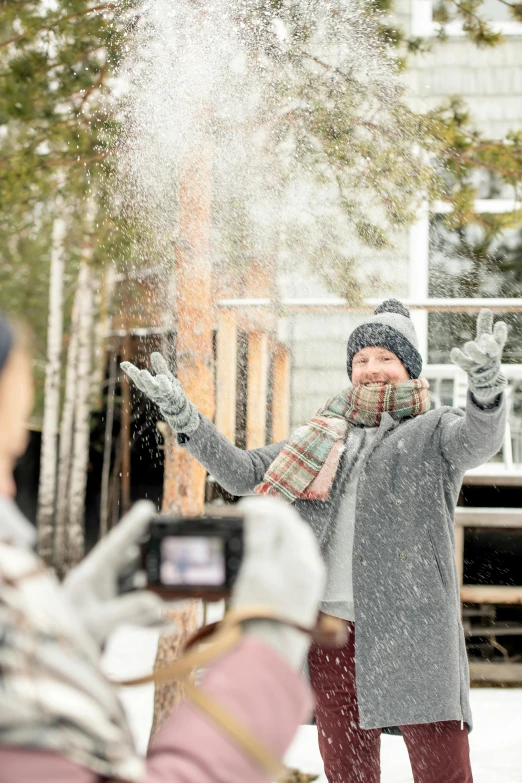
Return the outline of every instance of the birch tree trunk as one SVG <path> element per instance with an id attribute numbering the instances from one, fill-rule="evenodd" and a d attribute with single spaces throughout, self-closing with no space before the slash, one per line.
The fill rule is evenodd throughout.
<path id="1" fill-rule="evenodd" d="M 67 565 L 66 548 L 67 539 L 66 532 L 67 523 L 69 480 L 70 476 L 76 391 L 76 371 L 78 347 L 78 326 L 81 298 L 80 286 L 77 286 L 73 305 L 70 336 L 67 356 L 65 390 L 60 427 L 58 481 L 56 512 L 55 551 L 54 564 L 59 577 L 65 574 Z"/>
<path id="2" fill-rule="evenodd" d="M 64 244 L 66 232 L 66 224 L 63 217 L 57 216 L 53 223 L 50 271 L 49 302 L 44 408 L 41 449 L 37 516 L 38 536 L 38 554 L 49 566 L 53 561 L 56 485 L 58 428 L 60 401 L 61 364 L 63 333 L 63 294 L 65 259 Z M 63 211 L 63 203 L 60 198 L 56 204 L 58 214 Z"/>
<path id="3" fill-rule="evenodd" d="M 68 504 L 68 518 L 66 534 L 67 546 L 66 545 L 67 565 L 71 567 L 80 561 L 84 553 L 84 510 L 90 438 L 91 386 L 91 375 L 93 360 L 93 275 L 86 257 L 91 252 L 85 248 L 78 281 L 80 293 L 80 305 L 79 310 L 75 400 L 74 407 L 74 424 Z M 90 237 L 87 241 L 92 241 Z"/>
<path id="4" fill-rule="evenodd" d="M 103 395 L 103 386 L 107 355 L 107 335 L 111 326 L 111 319 L 110 312 L 116 281 L 116 272 L 112 264 L 103 275 L 100 293 L 95 298 L 95 311 L 99 313 L 95 329 L 94 368 L 92 375 L 92 390 L 93 408 L 101 407 Z"/>

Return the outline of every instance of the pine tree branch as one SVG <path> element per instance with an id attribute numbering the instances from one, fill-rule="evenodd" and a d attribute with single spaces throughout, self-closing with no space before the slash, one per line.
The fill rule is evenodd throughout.
<path id="1" fill-rule="evenodd" d="M 106 59 L 100 71 L 98 78 L 85 92 L 82 98 L 80 105 L 78 109 L 78 113 L 82 113 L 85 105 L 91 94 L 102 87 L 105 78 L 108 72 L 108 63 Z"/>
<path id="2" fill-rule="evenodd" d="M 441 151 L 442 155 L 450 158 L 458 163 L 467 164 L 484 168 L 493 172 L 498 173 L 505 177 L 509 177 L 513 178 L 522 179 L 522 170 L 509 169 L 505 169 L 499 166 L 480 160 L 468 155 L 456 153 L 446 149 Z"/>
<path id="3" fill-rule="evenodd" d="M 473 146 L 474 151 L 484 150 L 489 149 L 497 149 L 495 148 L 505 149 L 506 147 L 502 140 L 492 140 L 485 142 L 481 142 Z M 522 152 L 522 148 L 516 147 L 507 148 L 511 151 L 517 151 L 520 149 Z"/>
<path id="4" fill-rule="evenodd" d="M 79 157 L 79 158 L 43 160 L 34 168 L 43 169 L 56 167 L 80 165 L 107 158 L 111 156 L 113 152 L 109 150 L 89 157 L 83 158 Z M 0 166 L 6 166 L 11 156 L 6 158 L 0 159 Z"/>
<path id="5" fill-rule="evenodd" d="M 106 10 L 114 10 L 118 4 L 110 2 L 92 8 L 86 9 L 82 12 L 78 12 L 61 17 L 57 19 L 50 25 L 43 26 L 37 30 L 30 32 L 26 32 L 6 41 L 0 42 L 0 48 L 2 48 L 27 38 L 33 37 L 39 33 L 54 30 L 58 25 L 71 20 L 84 17 L 90 14 L 99 13 Z"/>
<path id="6" fill-rule="evenodd" d="M 481 18 L 478 14 L 472 11 L 468 10 L 462 9 L 462 3 L 458 0 L 448 0 L 448 2 L 452 4 L 457 10 L 456 14 L 457 13 L 475 20 L 477 24 L 484 24 L 485 20 Z"/>
<path id="7" fill-rule="evenodd" d="M 114 153 L 111 151 L 107 151 L 90 157 L 84 158 L 58 159 L 42 162 L 42 167 L 45 168 L 56 166 L 71 166 L 84 164 L 110 157 Z"/>
<path id="8" fill-rule="evenodd" d="M 327 63 L 322 60 L 316 56 L 309 53 L 301 49 L 297 50 L 306 58 L 311 60 L 322 67 L 324 69 L 336 74 L 346 81 L 353 83 L 354 81 L 353 77 L 338 68 Z"/>

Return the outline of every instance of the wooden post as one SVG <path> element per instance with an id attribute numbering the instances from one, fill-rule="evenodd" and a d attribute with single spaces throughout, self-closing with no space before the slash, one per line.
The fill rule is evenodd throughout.
<path id="1" fill-rule="evenodd" d="M 254 332 L 249 335 L 248 358 L 247 401 L 247 432 L 246 443 L 247 449 L 257 448 L 265 445 L 266 433 L 266 418 L 269 357 L 268 356 L 268 338 L 266 333 Z"/>
<path id="2" fill-rule="evenodd" d="M 273 366 L 273 391 L 272 414 L 272 440 L 276 442 L 287 439 L 289 434 L 290 420 L 290 356 L 288 350 L 280 346 L 274 355 Z"/>
<path id="3" fill-rule="evenodd" d="M 219 431 L 232 442 L 235 443 L 236 415 L 236 387 L 237 365 L 237 323 L 236 314 L 232 311 L 220 310 L 218 317 L 217 344 L 216 393 L 216 413 L 215 424 Z"/>
<path id="4" fill-rule="evenodd" d="M 177 376 L 188 398 L 197 405 L 200 412 L 212 418 L 214 407 L 213 343 L 212 327 L 213 323 L 211 265 L 209 246 L 211 218 L 212 155 L 209 142 L 194 149 L 182 168 L 179 185 L 178 212 L 178 238 L 176 248 L 176 364 Z M 206 476 L 206 470 L 187 450 L 178 445 L 176 437 L 170 432 L 165 443 L 163 511 L 191 517 L 203 513 Z M 160 668 L 175 660 L 186 639 L 197 627 L 200 601 L 191 600 L 181 604 L 180 608 L 166 613 L 178 628 L 176 634 L 161 637 L 154 667 Z M 182 684 L 173 681 L 156 684 L 151 739 L 184 697 Z"/>
<path id="5" fill-rule="evenodd" d="M 179 186 L 178 216 L 179 236 L 176 247 L 176 354 L 177 376 L 188 398 L 197 405 L 200 412 L 212 418 L 214 409 L 213 344 L 212 338 L 213 308 L 209 243 L 211 216 L 212 161 L 210 143 L 194 149 L 191 160 L 185 161 Z M 187 450 L 178 446 L 176 438 L 170 436 L 165 445 L 165 463 L 163 509 L 171 513 L 187 515 L 197 515 L 203 512 L 206 470 Z"/>

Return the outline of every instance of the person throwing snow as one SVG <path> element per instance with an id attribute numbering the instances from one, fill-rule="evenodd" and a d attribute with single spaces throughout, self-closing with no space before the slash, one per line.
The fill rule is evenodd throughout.
<path id="1" fill-rule="evenodd" d="M 476 339 L 452 350 L 451 359 L 468 373 L 469 387 L 466 410 L 445 406 L 431 410 L 427 381 L 420 378 L 422 366 L 415 330 L 405 305 L 390 298 L 348 336 L 347 369 L 352 385 L 329 399 L 313 417 L 286 441 L 245 452 L 228 442 L 186 396 L 160 354 L 151 354 L 155 377 L 125 361 L 122 366 L 139 388 L 157 404 L 180 441 L 232 495 L 262 494 L 281 497 L 292 503 L 316 534 L 328 571 L 321 611 L 346 621 L 349 631 L 347 646 L 336 652 L 313 643 L 308 658 L 310 677 L 315 693 L 319 744 L 329 783 L 378 783 L 380 776 L 380 737 L 382 729 L 400 729 L 408 748 L 415 783 L 472 783 L 467 732 L 473 727 L 469 701 L 469 675 L 460 611 L 459 583 L 454 554 L 454 511 L 464 473 L 488 460 L 503 445 L 506 381 L 501 370 L 501 357 L 508 330 L 502 321 L 493 325 L 492 312 L 484 310 L 478 315 Z"/>

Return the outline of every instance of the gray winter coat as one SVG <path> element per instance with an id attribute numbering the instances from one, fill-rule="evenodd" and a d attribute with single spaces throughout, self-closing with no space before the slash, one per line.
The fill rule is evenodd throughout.
<path id="1" fill-rule="evenodd" d="M 482 411 L 469 397 L 466 411 L 445 406 L 399 423 L 386 413 L 365 459 L 358 483 L 353 554 L 353 584 L 356 632 L 356 673 L 360 723 L 363 729 L 450 720 L 463 720 L 471 728 L 468 666 L 461 620 L 459 586 L 455 560 L 454 511 L 464 472 L 485 462 L 502 447 L 506 407 L 502 397 L 497 407 Z M 283 442 L 246 452 L 228 442 L 203 415 L 200 426 L 184 445 L 229 493 L 240 496 L 251 494 L 283 446 Z M 295 501 L 295 507 L 316 533 L 322 552 L 326 555 L 340 505 L 342 482 L 335 480 L 328 501 Z"/>

